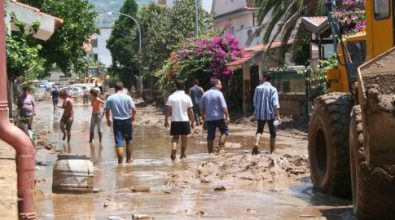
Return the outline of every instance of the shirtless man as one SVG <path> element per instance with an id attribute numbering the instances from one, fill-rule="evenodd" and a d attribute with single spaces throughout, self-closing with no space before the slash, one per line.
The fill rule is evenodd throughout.
<path id="1" fill-rule="evenodd" d="M 60 121 L 60 128 L 63 134 L 63 140 L 65 140 L 67 134 L 67 140 L 68 144 L 70 142 L 71 134 L 71 128 L 73 121 L 74 116 L 73 103 L 71 96 L 70 96 L 68 91 L 64 91 L 62 92 L 61 92 L 60 96 L 63 100 L 63 102 L 62 106 L 59 106 L 59 107 L 64 109 L 64 111 Z"/>

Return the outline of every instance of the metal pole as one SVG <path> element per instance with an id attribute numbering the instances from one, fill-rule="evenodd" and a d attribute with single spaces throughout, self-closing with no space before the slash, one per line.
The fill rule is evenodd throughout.
<path id="1" fill-rule="evenodd" d="M 136 19 L 131 16 L 130 15 L 118 12 L 109 12 L 109 14 L 117 14 L 125 16 L 133 20 L 136 24 L 138 29 L 139 35 L 139 53 L 141 53 L 142 49 L 142 38 L 140 26 Z"/>
<path id="2" fill-rule="evenodd" d="M 7 89 L 7 85 L 8 79 L 6 65 L 7 67 L 6 58 L 6 32 L 4 0 L 0 0 L 0 138 L 12 146 L 16 152 L 17 174 L 17 185 L 18 207 L 19 219 L 36 219 L 35 206 L 35 158 L 33 144 L 29 137 L 20 129 L 10 123 L 9 116 Z"/>
<path id="3" fill-rule="evenodd" d="M 195 36 L 198 36 L 199 33 L 198 28 L 199 30 L 198 21 L 198 8 L 199 0 L 194 0 L 195 4 Z"/>

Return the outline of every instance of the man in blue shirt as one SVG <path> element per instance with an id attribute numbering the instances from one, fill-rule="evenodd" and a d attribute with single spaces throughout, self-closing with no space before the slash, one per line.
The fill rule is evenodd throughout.
<path id="1" fill-rule="evenodd" d="M 258 120 L 256 136 L 255 137 L 255 144 L 252 151 L 252 154 L 255 155 L 259 153 L 258 151 L 259 141 L 262 135 L 266 121 L 269 125 L 270 137 L 270 153 L 274 152 L 275 144 L 276 133 L 274 125 L 275 117 L 280 122 L 280 115 L 279 108 L 280 110 L 279 100 L 278 96 L 277 89 L 270 84 L 271 76 L 266 73 L 263 73 L 263 83 L 256 88 L 255 91 L 253 100 L 254 108 L 255 108 L 254 113 L 255 118 Z"/>
<path id="2" fill-rule="evenodd" d="M 207 137 L 207 142 L 208 152 L 211 153 L 213 152 L 213 145 L 215 137 L 215 133 L 217 128 L 220 130 L 221 134 L 219 141 L 219 146 L 217 150 L 217 154 L 224 150 L 225 141 L 228 135 L 229 130 L 227 124 L 229 121 L 229 115 L 226 102 L 223 95 L 221 91 L 222 87 L 221 81 L 217 79 L 212 79 L 210 83 L 211 83 L 212 88 L 205 92 L 200 102 L 200 107 L 202 115 L 203 120 L 207 123 L 207 128 L 208 132 Z"/>
<path id="3" fill-rule="evenodd" d="M 193 105 L 193 109 L 195 118 L 195 121 L 197 126 L 201 124 L 200 117 L 201 113 L 200 112 L 200 102 L 201 98 L 204 93 L 204 92 L 203 88 L 199 86 L 199 81 L 198 79 L 194 79 L 193 84 L 194 84 L 193 87 L 190 88 L 189 92 L 189 96 L 191 97 Z"/>
<path id="4" fill-rule="evenodd" d="M 111 128 L 110 112 L 111 110 L 113 121 L 113 129 L 117 154 L 118 158 L 118 164 L 121 164 L 123 161 L 123 153 L 126 145 L 126 154 L 127 158 L 126 161 L 127 163 L 131 162 L 131 156 L 132 124 L 135 118 L 136 113 L 136 109 L 131 97 L 123 93 L 123 86 L 122 82 L 116 82 L 115 89 L 116 93 L 108 97 L 105 103 L 107 125 Z"/>

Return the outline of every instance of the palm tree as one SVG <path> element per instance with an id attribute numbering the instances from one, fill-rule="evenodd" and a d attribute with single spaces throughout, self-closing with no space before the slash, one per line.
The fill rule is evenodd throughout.
<path id="1" fill-rule="evenodd" d="M 297 48 L 301 42 L 303 34 L 303 28 L 300 24 L 301 17 L 310 16 L 323 15 L 325 0 L 257 0 L 256 3 L 259 8 L 258 15 L 258 21 L 261 26 L 253 36 L 260 36 L 260 33 L 263 32 L 263 43 L 268 44 L 268 49 L 270 49 L 272 44 L 275 40 L 280 40 L 282 45 L 280 51 L 280 59 L 284 61 L 285 54 L 287 50 L 287 44 L 292 37 L 294 40 L 293 48 Z"/>

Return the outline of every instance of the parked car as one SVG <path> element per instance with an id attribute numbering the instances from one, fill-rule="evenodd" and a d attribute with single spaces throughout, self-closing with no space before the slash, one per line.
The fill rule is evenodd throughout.
<path id="1" fill-rule="evenodd" d="M 62 90 L 64 91 L 65 90 L 69 91 L 71 96 L 77 99 L 82 99 L 82 98 L 84 94 L 84 90 L 81 88 L 76 86 L 72 86 L 72 85 L 70 86 L 64 87 L 60 90 L 62 91 Z"/>
<path id="2" fill-rule="evenodd" d="M 40 87 L 36 87 L 33 91 L 33 96 L 36 101 L 46 101 L 50 100 L 50 96 L 51 96 L 47 89 L 45 88 Z"/>

